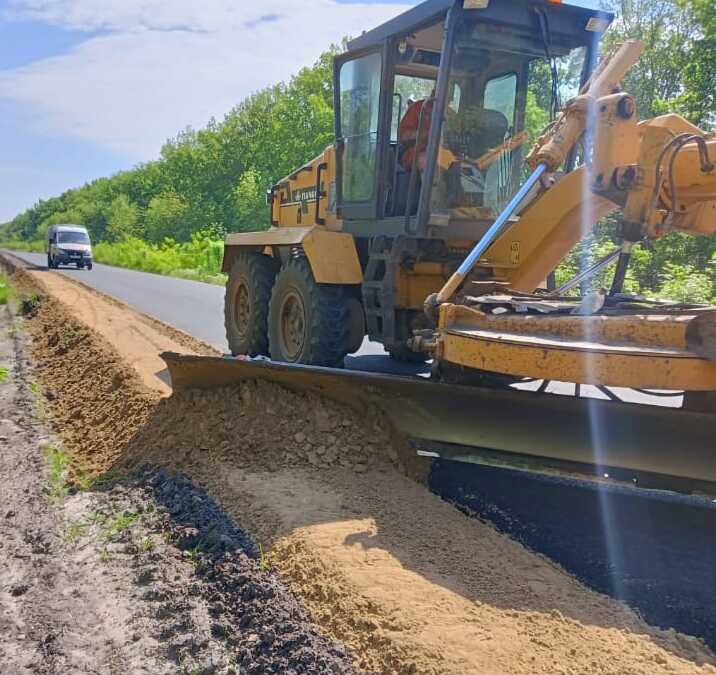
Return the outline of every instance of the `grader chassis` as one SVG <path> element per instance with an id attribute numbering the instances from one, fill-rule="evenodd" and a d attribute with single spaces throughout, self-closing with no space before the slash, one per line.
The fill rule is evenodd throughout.
<path id="1" fill-rule="evenodd" d="M 713 460 L 716 425 L 716 314 L 712 308 L 660 303 L 625 295 L 623 287 L 632 248 L 674 230 L 700 235 L 716 232 L 716 139 L 674 114 L 638 123 L 633 98 L 618 85 L 642 49 L 631 41 L 596 66 L 598 40 L 612 18 L 607 13 L 541 0 L 429 0 L 352 42 L 335 63 L 336 142 L 321 155 L 276 184 L 269 193 L 272 227 L 268 231 L 228 235 L 225 248 L 227 338 L 233 355 L 270 356 L 275 363 L 166 356 L 175 386 L 216 386 L 244 378 L 266 378 L 294 388 L 315 390 L 355 406 L 380 408 L 420 454 L 530 470 L 587 474 L 676 489 L 714 491 L 716 464 Z M 610 290 L 575 298 L 543 287 L 551 272 L 600 218 L 620 208 L 621 247 L 572 283 L 617 262 Z M 551 74 L 554 108 L 560 93 L 559 58 L 579 72 L 577 91 L 524 157 L 528 103 L 541 62 Z M 366 334 L 399 360 L 432 360 L 441 383 L 340 371 L 345 355 L 358 349 Z M 684 390 L 682 409 L 544 395 L 550 380 L 595 386 L 614 400 L 613 388 Z M 412 142 L 400 134 L 410 89 L 425 92 Z M 506 388 L 527 378 L 544 382 L 535 393 Z"/>

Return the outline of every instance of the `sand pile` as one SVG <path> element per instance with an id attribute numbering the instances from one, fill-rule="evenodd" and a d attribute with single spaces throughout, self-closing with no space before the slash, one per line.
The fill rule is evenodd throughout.
<path id="1" fill-rule="evenodd" d="M 283 468 L 305 466 L 320 469 L 335 467 L 349 468 L 358 473 L 365 473 L 373 463 L 389 461 L 389 455 L 383 451 L 389 446 L 388 435 L 377 420 L 362 420 L 350 409 L 314 395 L 292 392 L 272 383 L 251 381 L 235 386 L 206 391 L 195 390 L 179 393 L 160 403 L 153 416 L 152 423 L 140 431 L 132 443 L 132 452 L 138 460 L 146 459 L 148 449 L 152 460 L 181 461 L 196 452 L 232 459 L 233 465 L 272 472 Z"/>

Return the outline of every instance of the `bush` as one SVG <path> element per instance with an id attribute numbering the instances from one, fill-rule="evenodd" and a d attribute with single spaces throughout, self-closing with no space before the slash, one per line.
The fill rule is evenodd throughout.
<path id="1" fill-rule="evenodd" d="M 17 240 L 9 240 L 7 241 L 0 241 L 0 248 L 12 250 L 44 253 L 46 249 L 44 240 L 27 241 Z"/>
<path id="2" fill-rule="evenodd" d="M 709 274 L 700 272 L 690 265 L 678 265 L 671 263 L 666 263 L 666 270 L 662 275 L 663 282 L 658 292 L 658 296 L 686 303 L 708 303 L 712 301 L 713 283 Z"/>
<path id="3" fill-rule="evenodd" d="M 223 284 L 226 276 L 221 273 L 221 265 L 223 254 L 223 241 L 212 239 L 203 232 L 192 235 L 191 242 L 179 243 L 167 238 L 160 244 L 152 244 L 135 237 L 127 237 L 120 241 L 112 243 L 100 242 L 93 249 L 95 261 L 112 265 L 159 274 L 188 278 Z"/>

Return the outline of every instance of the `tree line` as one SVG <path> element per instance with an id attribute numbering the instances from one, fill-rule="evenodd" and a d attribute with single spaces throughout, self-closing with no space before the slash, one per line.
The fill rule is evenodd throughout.
<path id="1" fill-rule="evenodd" d="M 322 151 L 333 138 L 333 95 L 332 58 L 339 49 L 332 47 L 311 67 L 303 69 L 288 81 L 259 91 L 237 105 L 219 122 L 211 120 L 203 130 L 186 129 L 164 145 L 158 159 L 89 183 L 38 203 L 0 227 L 0 240 L 41 240 L 49 226 L 56 223 L 85 224 L 95 241 L 118 243 L 130 238 L 154 246 L 222 238 L 227 232 L 253 230 L 267 225 L 266 188 Z M 610 0 L 609 7 L 618 17 L 603 41 L 607 51 L 629 36 L 644 41 L 645 53 L 624 81 L 625 89 L 635 95 L 642 119 L 674 111 L 705 129 L 716 128 L 716 4 L 711 0 Z M 657 242 L 653 250 L 638 251 L 628 282 L 631 290 L 667 292 L 673 298 L 707 300 L 716 296 L 716 267 L 713 263 L 716 238 L 694 238 L 673 234 Z M 610 245 L 615 233 L 614 219 L 601 222 L 592 236 L 576 250 L 562 268 L 563 275 L 598 255 Z M 549 92 L 546 86 L 531 103 L 530 118 L 545 123 Z"/>

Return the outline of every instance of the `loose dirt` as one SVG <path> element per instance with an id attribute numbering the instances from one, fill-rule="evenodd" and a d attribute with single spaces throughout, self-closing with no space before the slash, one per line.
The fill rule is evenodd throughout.
<path id="1" fill-rule="evenodd" d="M 630 609 L 581 585 L 555 565 L 495 531 L 490 525 L 464 515 L 400 473 L 385 429 L 332 402 L 263 383 L 242 383 L 239 387 L 161 398 L 161 387 L 146 388 L 161 373 L 160 364 L 128 345 L 128 337 L 106 329 L 106 316 L 119 326 L 140 321 L 132 310 L 107 305 L 101 297 L 86 297 L 93 307 L 80 310 L 57 302 L 42 301 L 29 325 L 35 336 L 34 353 L 46 391 L 51 394 L 50 413 L 81 471 L 97 471 L 149 462 L 182 472 L 215 499 L 228 514 L 262 544 L 268 560 L 301 599 L 323 632 L 351 647 L 359 668 L 381 673 L 601 673 L 716 672 L 714 656 L 698 639 L 649 627 Z M 146 332 L 142 344 L 180 352 L 169 336 Z M 52 294 L 65 298 L 61 276 L 50 274 Z M 89 316 L 104 331 L 92 332 L 79 321 Z M 87 416 L 78 425 L 76 410 Z M 67 367 L 82 362 L 87 369 Z"/>
<path id="2" fill-rule="evenodd" d="M 64 468 L 66 460 L 56 438 L 45 429 L 41 421 L 45 404 L 36 392 L 23 353 L 23 337 L 18 325 L 12 326 L 4 308 L 0 308 L 0 367 L 4 368 L 0 391 L 0 482 L 3 486 L 0 530 L 0 672 L 10 675 L 72 675 L 76 673 L 100 673 L 104 675 L 214 675 L 308 673 L 357 674 L 346 648 L 321 636 L 298 601 L 263 560 L 250 538 L 233 523 L 210 496 L 184 476 L 147 466 L 124 480 L 99 483 L 79 491 L 66 485 Z"/>

